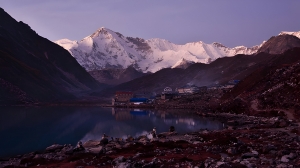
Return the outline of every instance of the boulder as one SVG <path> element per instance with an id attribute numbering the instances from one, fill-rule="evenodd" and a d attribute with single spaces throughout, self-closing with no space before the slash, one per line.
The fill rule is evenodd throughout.
<path id="1" fill-rule="evenodd" d="M 256 151 L 254 150 L 253 150 L 251 152 L 256 155 L 260 154 Z"/>
<path id="2" fill-rule="evenodd" d="M 101 146 L 97 146 L 99 147 L 95 147 L 87 149 L 89 153 L 98 154 L 102 152 L 103 152 L 103 147 Z"/>
<path id="3" fill-rule="evenodd" d="M 300 142 L 300 136 L 296 136 L 295 138 L 294 136 L 295 141 Z"/>
<path id="4" fill-rule="evenodd" d="M 170 132 L 163 132 L 157 135 L 158 138 L 163 138 L 169 136 Z"/>
<path id="5" fill-rule="evenodd" d="M 131 136 L 130 136 L 125 140 L 128 142 L 133 142 L 134 140 L 135 139 Z"/>
<path id="6" fill-rule="evenodd" d="M 143 153 L 138 153 L 134 155 L 133 158 L 137 158 L 141 156 L 142 154 Z"/>
<path id="7" fill-rule="evenodd" d="M 235 126 L 228 126 L 227 129 L 230 130 L 236 130 L 238 128 Z"/>
<path id="8" fill-rule="evenodd" d="M 72 155 L 73 153 L 73 149 L 67 149 L 69 150 L 65 150 L 64 153 L 64 154 L 68 155 Z"/>
<path id="9" fill-rule="evenodd" d="M 225 162 L 219 161 L 216 163 L 216 166 L 220 167 L 221 165 L 225 164 Z"/>
<path id="10" fill-rule="evenodd" d="M 146 138 L 141 138 L 138 142 L 145 144 L 149 142 L 150 141 Z"/>
<path id="11" fill-rule="evenodd" d="M 85 148 L 89 148 L 98 146 L 100 143 L 100 141 L 92 140 L 90 140 L 86 142 L 83 144 L 84 149 Z"/>
<path id="12" fill-rule="evenodd" d="M 282 120 L 279 121 L 279 125 L 277 126 L 281 127 L 285 127 L 288 126 L 288 122 L 282 119 Z"/>
<path id="13" fill-rule="evenodd" d="M 263 153 L 269 153 L 269 151 L 278 149 L 273 145 L 269 144 L 263 147 Z"/>
<path id="14" fill-rule="evenodd" d="M 194 145 L 201 143 L 200 141 L 193 141 L 192 144 L 196 144 Z"/>
<path id="15" fill-rule="evenodd" d="M 102 138 L 100 141 L 100 145 L 107 145 L 109 141 L 108 142 L 108 138 Z"/>
<path id="16" fill-rule="evenodd" d="M 40 159 L 44 157 L 40 154 L 36 154 L 33 159 Z"/>
<path id="17" fill-rule="evenodd" d="M 63 148 L 65 146 L 57 144 L 54 144 L 46 148 L 46 151 L 55 151 L 59 149 L 59 150 Z"/>
<path id="18" fill-rule="evenodd" d="M 116 158 L 113 160 L 113 163 L 118 164 L 126 161 L 127 160 L 123 157 L 125 156 L 120 156 Z"/>
<path id="19" fill-rule="evenodd" d="M 283 155 L 285 156 L 282 156 L 280 161 L 285 163 L 289 162 L 289 158 L 288 157 L 290 156 L 286 155 Z"/>
<path id="20" fill-rule="evenodd" d="M 122 163 L 118 163 L 116 166 L 116 168 L 127 168 L 131 167 L 131 164 L 126 162 L 120 162 Z"/>
<path id="21" fill-rule="evenodd" d="M 279 156 L 287 155 L 290 154 L 290 150 L 286 149 L 284 149 L 277 152 L 278 157 Z"/>
<path id="22" fill-rule="evenodd" d="M 297 154 L 295 153 L 290 153 L 288 156 L 289 159 L 295 159 L 297 156 Z"/>
<path id="23" fill-rule="evenodd" d="M 212 158 L 208 157 L 205 161 L 204 163 L 205 167 L 207 167 L 211 166 L 212 167 L 211 163 L 212 164 L 216 161 Z"/>
<path id="24" fill-rule="evenodd" d="M 203 138 L 199 137 L 195 137 L 195 138 L 190 139 L 190 141 L 196 141 L 203 142 L 204 141 Z"/>
<path id="25" fill-rule="evenodd" d="M 275 167 L 277 168 L 287 168 L 289 167 L 285 164 L 280 164 Z"/>
<path id="26" fill-rule="evenodd" d="M 71 145 L 67 145 L 61 150 L 61 154 L 62 153 L 69 155 L 73 153 L 73 147 Z"/>
<path id="27" fill-rule="evenodd" d="M 235 155 L 237 153 L 237 149 L 234 147 L 230 147 L 232 148 L 227 149 L 227 152 L 230 154 Z"/>
<path id="28" fill-rule="evenodd" d="M 132 143 L 126 143 L 126 145 L 125 143 L 123 147 L 125 148 L 128 148 L 131 144 Z"/>

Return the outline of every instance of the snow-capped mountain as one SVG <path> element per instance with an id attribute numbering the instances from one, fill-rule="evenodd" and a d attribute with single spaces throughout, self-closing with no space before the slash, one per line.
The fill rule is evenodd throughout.
<path id="1" fill-rule="evenodd" d="M 183 58 L 179 60 L 176 64 L 171 67 L 172 68 L 178 68 L 185 69 L 191 65 L 195 63 L 195 62 L 187 60 Z"/>
<path id="2" fill-rule="evenodd" d="M 126 68 L 131 65 L 138 70 L 144 72 L 155 72 L 164 68 L 174 67 L 183 59 L 188 61 L 205 63 L 209 63 L 218 58 L 228 56 L 233 56 L 239 54 L 244 54 L 249 55 L 257 52 L 257 51 L 261 45 L 249 48 L 244 46 L 240 46 L 232 48 L 227 47 L 219 43 L 207 44 L 201 41 L 189 43 L 182 45 L 175 44 L 163 39 L 155 38 L 146 40 L 139 38 L 126 37 L 119 33 L 103 27 L 91 35 L 86 37 L 79 41 L 73 41 L 66 39 L 62 39 L 55 42 L 63 47 L 70 52 L 83 67 L 88 71 L 97 70 L 107 68 Z"/>
<path id="3" fill-rule="evenodd" d="M 300 31 L 296 32 L 291 32 L 283 31 L 278 35 L 282 35 L 286 34 L 295 36 L 299 38 L 300 38 Z"/>

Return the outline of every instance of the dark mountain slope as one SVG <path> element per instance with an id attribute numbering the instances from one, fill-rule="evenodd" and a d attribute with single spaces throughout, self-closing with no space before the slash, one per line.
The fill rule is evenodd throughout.
<path id="1" fill-rule="evenodd" d="M 102 86 L 86 72 L 68 52 L 61 47 L 38 35 L 26 24 L 22 22 L 18 22 L 8 15 L 4 10 L 0 8 L 0 81 L 0 104 L 21 104 L 35 102 L 41 102 L 58 101 L 75 99 L 77 92 L 88 91 L 94 89 L 98 89 Z"/>
<path id="2" fill-rule="evenodd" d="M 252 73 L 239 83 L 231 92 L 224 95 L 222 99 L 228 102 L 233 104 L 234 100 L 239 99 L 241 100 L 249 106 L 257 108 L 256 110 L 261 109 L 279 109 L 283 110 L 290 109 L 298 110 L 298 115 L 300 111 L 300 48 L 293 48 L 279 55 L 274 55 L 272 59 L 264 66 L 258 69 Z M 249 110 L 255 110 L 254 108 Z"/>
<path id="3" fill-rule="evenodd" d="M 256 90 L 256 92 L 260 92 L 256 89 L 258 88 L 254 89 L 255 85 L 260 84 L 264 84 L 269 83 L 262 79 L 264 79 L 268 78 L 271 72 L 277 69 L 282 67 L 291 66 L 296 63 L 300 61 L 300 48 L 295 48 L 288 50 L 282 54 L 274 55 L 268 60 L 265 61 L 264 66 L 262 66 L 254 71 L 249 75 L 242 81 L 231 91 L 230 95 L 233 99 L 234 98 L 246 91 L 251 92 L 252 90 Z M 224 95 L 224 98 L 229 98 L 229 93 L 228 95 Z M 264 55 L 264 53 L 260 53 L 259 55 Z M 297 75 L 299 74 L 294 74 Z"/>
<path id="4" fill-rule="evenodd" d="M 135 79 L 126 83 L 119 85 L 104 92 L 101 93 L 106 96 L 113 96 L 114 91 L 121 90 L 129 90 L 137 92 L 146 92 L 151 93 L 155 92 L 158 93 L 162 92 L 164 88 L 168 86 L 174 89 L 181 87 L 187 84 L 187 83 L 194 84 L 198 86 L 208 86 L 218 84 L 227 84 L 231 80 L 236 79 L 241 80 L 254 71 L 259 67 L 263 67 L 265 63 L 271 59 L 272 55 L 262 53 L 262 54 L 255 55 L 251 56 L 247 55 L 238 55 L 234 57 L 227 57 L 218 59 L 210 64 L 205 64 L 197 63 L 192 65 L 186 69 L 163 69 L 155 73 Z"/>
<path id="5" fill-rule="evenodd" d="M 134 68 L 131 66 L 127 67 L 129 68 L 123 69 L 107 69 L 99 70 L 89 71 L 90 75 L 100 82 L 103 83 L 110 85 L 118 85 L 122 83 L 127 82 L 142 76 L 146 75 L 145 73 L 138 71 Z"/>
<path id="6" fill-rule="evenodd" d="M 274 36 L 270 38 L 267 42 L 264 43 L 258 51 L 257 53 L 263 52 L 271 54 L 281 54 L 287 50 L 296 47 L 300 47 L 300 39 L 295 36 L 291 35 L 289 35 L 285 34 L 285 35 Z"/>

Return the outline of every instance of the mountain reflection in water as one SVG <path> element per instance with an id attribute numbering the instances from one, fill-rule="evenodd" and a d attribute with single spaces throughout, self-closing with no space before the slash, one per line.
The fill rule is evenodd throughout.
<path id="1" fill-rule="evenodd" d="M 207 118 L 197 116 L 192 113 L 189 113 L 185 110 L 156 110 L 134 109 L 130 109 L 112 108 L 112 114 L 118 122 L 103 123 L 99 123 L 89 132 L 82 138 L 82 141 L 86 141 L 90 139 L 101 139 L 102 134 L 98 133 L 105 133 L 112 137 L 118 137 L 125 138 L 129 135 L 134 136 L 134 137 L 147 134 L 155 127 L 158 133 L 168 131 L 170 126 L 175 126 L 176 131 L 180 133 L 196 131 L 202 129 L 217 130 L 222 128 L 222 124 L 218 121 Z M 103 127 L 110 127 L 106 129 Z"/>
<path id="2" fill-rule="evenodd" d="M 18 107 L 0 107 L 0 144 L 2 144 L 0 152 L 0 157 L 21 154 L 44 149 L 49 146 L 55 143 L 62 144 L 70 144 L 75 145 L 80 139 L 84 142 L 91 139 L 100 140 L 103 133 L 113 137 L 121 137 L 125 138 L 127 135 L 136 136 L 147 134 L 155 126 L 158 133 L 168 131 L 169 127 L 173 125 L 177 132 L 181 133 L 195 131 L 202 129 L 216 130 L 222 128 L 222 124 L 218 121 L 206 118 L 195 116 L 192 111 L 184 110 L 153 110 L 131 109 L 116 109 L 96 107 L 34 107 L 30 108 Z"/>

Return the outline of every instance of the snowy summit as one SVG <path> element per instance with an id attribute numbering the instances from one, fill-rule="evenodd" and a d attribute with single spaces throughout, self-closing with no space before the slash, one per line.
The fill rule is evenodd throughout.
<path id="1" fill-rule="evenodd" d="M 115 32 L 107 28 L 102 27 L 95 32 L 79 41 L 73 41 L 66 39 L 62 39 L 54 42 L 69 51 L 84 68 L 88 71 L 97 70 L 108 68 L 127 68 L 128 66 L 132 66 L 136 69 L 143 72 L 155 72 L 164 68 L 176 67 L 183 62 L 194 62 L 209 63 L 218 58 L 228 56 L 233 56 L 239 54 L 244 54 L 249 55 L 257 52 L 257 51 L 261 45 L 248 48 L 244 46 L 240 46 L 232 48 L 227 47 L 219 43 L 207 44 L 201 41 L 188 43 L 183 45 L 178 45 L 163 39 L 156 38 L 145 40 L 141 38 L 125 37 L 121 33 Z M 288 33 L 294 33 L 293 31 Z"/>

